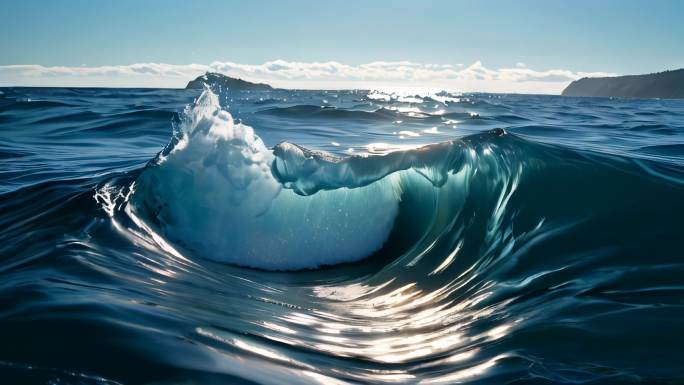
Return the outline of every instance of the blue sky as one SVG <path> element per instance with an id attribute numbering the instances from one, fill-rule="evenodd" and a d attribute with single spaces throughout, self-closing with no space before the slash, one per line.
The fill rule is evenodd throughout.
<path id="1" fill-rule="evenodd" d="M 479 61 L 490 69 L 525 67 L 540 71 L 562 69 L 577 73 L 594 72 L 618 74 L 641 73 L 684 67 L 684 1 L 653 0 L 649 1 L 616 0 L 574 1 L 534 0 L 512 1 L 243 1 L 152 1 L 0 0 L 0 66 L 27 65 L 82 67 L 117 66 L 139 63 L 162 63 L 180 65 L 195 63 L 229 62 L 255 65 L 279 59 L 291 62 L 337 62 L 353 66 L 376 61 L 400 61 L 469 66 Z M 7 74 L 0 82 L 7 82 Z"/>

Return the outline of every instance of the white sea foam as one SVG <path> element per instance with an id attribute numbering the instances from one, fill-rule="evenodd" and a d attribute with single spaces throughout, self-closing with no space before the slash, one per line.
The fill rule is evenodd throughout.
<path id="1" fill-rule="evenodd" d="M 368 256 L 381 247 L 391 231 L 399 203 L 397 178 L 388 177 L 361 188 L 322 191 L 310 196 L 303 196 L 283 187 L 270 171 L 275 157 L 250 126 L 235 123 L 228 112 L 221 110 L 217 96 L 207 89 L 193 107 L 187 109 L 175 144 L 142 172 L 137 181 L 137 189 L 131 202 L 134 210 L 159 226 L 162 233 L 173 243 L 199 256 L 240 265 L 269 269 L 298 269 L 358 260 Z"/>

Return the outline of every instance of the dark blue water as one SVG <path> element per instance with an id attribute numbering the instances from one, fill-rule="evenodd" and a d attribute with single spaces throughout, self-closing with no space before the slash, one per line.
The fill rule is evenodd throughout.
<path id="1" fill-rule="evenodd" d="M 67 89 L 1 88 L 0 98 L 0 383 L 7 384 L 557 384 L 684 384 L 684 101 L 624 100 L 522 95 L 400 95 L 361 91 L 206 91 L 126 89 Z"/>

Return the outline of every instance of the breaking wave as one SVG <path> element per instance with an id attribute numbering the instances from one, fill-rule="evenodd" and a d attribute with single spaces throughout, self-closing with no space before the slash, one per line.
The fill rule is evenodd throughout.
<path id="1" fill-rule="evenodd" d="M 507 134 L 501 129 L 467 138 L 374 156 L 360 155 L 341 157 L 320 151 L 312 151 L 292 143 L 282 142 L 272 150 L 267 148 L 251 127 L 234 121 L 229 113 L 221 109 L 217 96 L 207 89 L 194 105 L 187 108 L 173 140 L 146 168 L 137 179 L 131 204 L 134 211 L 147 220 L 177 246 L 198 256 L 244 266 L 280 270 L 302 269 L 355 261 L 368 257 L 381 249 L 392 232 L 407 231 L 395 226 L 396 218 L 401 214 L 402 202 L 409 196 L 422 196 L 420 210 L 430 213 L 427 219 L 412 224 L 413 230 L 425 234 L 436 216 L 441 215 L 437 202 L 451 200 L 451 207 L 466 196 L 469 182 L 477 171 L 489 170 L 494 189 L 514 189 L 521 170 L 511 170 L 505 157 L 512 151 L 507 143 L 497 143 L 497 138 Z M 504 179 L 504 186 L 494 186 Z"/>

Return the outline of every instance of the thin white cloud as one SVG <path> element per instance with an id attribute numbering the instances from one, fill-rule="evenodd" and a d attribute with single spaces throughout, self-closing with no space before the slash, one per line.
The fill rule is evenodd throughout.
<path id="1" fill-rule="evenodd" d="M 210 64 L 193 64 L 181 65 L 158 63 L 140 63 L 119 66 L 79 67 L 28 65 L 12 65 L 0 66 L 0 86 L 147 87 L 158 87 L 181 88 L 190 80 L 208 71 L 216 72 L 253 81 L 268 82 L 278 87 L 301 88 L 362 88 L 411 87 L 434 88 L 458 91 L 511 92 L 528 93 L 559 93 L 570 81 L 587 76 L 612 76 L 608 73 L 588 73 L 557 69 L 537 71 L 518 64 L 513 68 L 490 69 L 478 61 L 469 66 L 444 64 L 424 64 L 405 61 L 388 62 L 379 61 L 358 65 L 348 65 L 333 61 L 325 62 L 297 62 L 281 60 L 276 60 L 257 65 L 228 62 L 214 62 Z"/>

